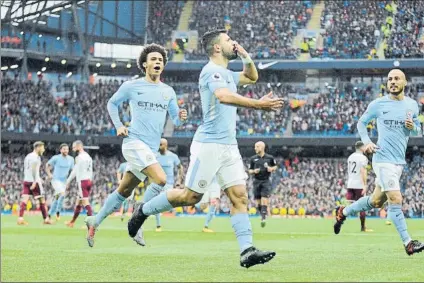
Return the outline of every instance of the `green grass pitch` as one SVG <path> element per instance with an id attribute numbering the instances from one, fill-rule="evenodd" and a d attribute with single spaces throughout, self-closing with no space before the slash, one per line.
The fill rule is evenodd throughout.
<path id="1" fill-rule="evenodd" d="M 66 227 L 63 223 L 66 218 L 52 226 L 42 226 L 40 216 L 26 217 L 31 225 L 22 227 L 16 225 L 16 216 L 2 216 L 1 231 L 1 281 L 37 281 L 41 282 L 62 281 L 97 282 L 184 281 L 235 281 L 239 282 L 266 281 L 375 281 L 383 282 L 396 281 L 424 281 L 424 253 L 407 256 L 394 226 L 386 226 L 384 220 L 376 219 L 367 220 L 368 227 L 374 229 L 373 233 L 359 233 L 359 219 L 349 219 L 344 226 L 340 235 L 334 235 L 332 231 L 332 221 L 327 219 L 269 219 L 266 227 L 261 229 L 259 218 L 252 218 L 255 245 L 260 249 L 275 250 L 278 254 L 271 262 L 246 269 L 240 267 L 238 246 L 228 218 L 215 218 L 210 226 L 217 232 L 209 235 L 201 232 L 204 218 L 190 217 L 162 218 L 163 232 L 158 233 L 154 231 L 155 222 L 152 216 L 145 225 L 147 247 L 139 247 L 127 236 L 126 221 L 122 222 L 116 217 L 107 218 L 96 235 L 95 248 L 89 248 L 85 239 L 86 230 L 82 229 L 84 216 L 79 217 L 76 227 L 72 229 Z M 408 220 L 408 228 L 413 238 L 424 240 L 424 220 Z"/>

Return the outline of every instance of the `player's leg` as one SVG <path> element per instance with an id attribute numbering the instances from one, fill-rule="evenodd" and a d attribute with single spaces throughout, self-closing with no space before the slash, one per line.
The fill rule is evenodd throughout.
<path id="1" fill-rule="evenodd" d="M 270 198 L 271 191 L 271 187 L 269 181 L 262 181 L 261 188 L 261 227 L 265 227 L 266 225 L 266 220 L 268 212 L 269 196 Z"/>
<path id="2" fill-rule="evenodd" d="M 351 215 L 355 215 L 359 212 L 372 210 L 374 208 L 379 208 L 383 205 L 387 198 L 380 185 L 376 181 L 376 188 L 371 196 L 366 196 L 362 197 L 357 201 L 347 206 L 340 206 L 336 208 L 336 222 L 334 225 L 334 230 L 335 234 L 339 234 L 341 227 L 345 220 L 347 216 Z"/>
<path id="3" fill-rule="evenodd" d="M 361 232 L 373 232 L 373 230 L 371 229 L 367 229 L 365 223 L 366 217 L 366 213 L 365 211 L 361 211 L 359 214 L 360 221 L 361 227 Z M 362 197 L 362 189 L 356 189 L 354 190 L 353 191 L 353 198 L 356 202 L 358 200 Z"/>
<path id="4" fill-rule="evenodd" d="M 42 186 L 40 186 L 37 182 L 37 184 L 33 190 L 31 192 L 34 198 L 34 199 L 38 201 L 40 206 L 40 210 L 42 215 L 44 225 L 45 224 L 52 224 L 51 220 L 48 217 L 48 215 L 46 203 L 44 196 L 44 191 Z"/>
<path id="5" fill-rule="evenodd" d="M 62 210 L 64 200 L 65 196 L 65 193 L 61 193 L 59 196 L 58 200 L 57 201 L 56 216 L 56 220 L 59 221 L 60 219 L 60 214 Z"/>
<path id="6" fill-rule="evenodd" d="M 214 182 L 212 186 L 208 188 L 208 190 L 204 195 L 201 201 L 202 202 L 203 200 L 206 204 L 210 204 L 209 205 L 208 213 L 207 213 L 203 230 L 203 232 L 210 233 L 214 232 L 213 230 L 209 228 L 210 223 L 215 215 L 219 205 L 219 201 L 220 197 L 221 189 L 218 184 Z"/>
<path id="7" fill-rule="evenodd" d="M 385 179 L 383 180 L 384 190 L 387 197 L 388 205 L 388 213 L 389 217 L 392 221 L 398 232 L 405 247 L 405 252 L 409 255 L 420 252 L 424 250 L 424 244 L 416 240 L 412 240 L 407 230 L 407 226 L 405 218 L 402 209 L 402 201 L 403 199 L 400 191 L 400 187 L 399 180 L 401 176 L 402 172 L 401 166 L 391 164 L 387 164 L 384 169 L 383 172 Z"/>
<path id="8" fill-rule="evenodd" d="M 214 144 L 204 144 L 193 142 L 191 146 L 191 154 L 189 167 L 187 171 L 186 185 L 184 189 L 175 189 L 169 190 L 164 193 L 158 195 L 147 202 L 142 204 L 137 208 L 135 210 L 128 224 L 128 231 L 130 236 L 134 237 L 147 218 L 151 215 L 157 214 L 166 211 L 168 211 L 175 207 L 186 206 L 191 206 L 199 202 L 208 185 L 212 180 L 218 167 L 218 158 L 212 158 L 217 156 L 216 155 L 211 157 L 211 151 L 206 149 Z"/>
<path id="9" fill-rule="evenodd" d="M 28 225 L 28 222 L 25 221 L 23 217 L 27 206 L 27 203 L 29 199 L 29 187 L 24 184 L 24 187 L 21 196 L 21 200 L 20 204 L 19 215 L 17 223 L 19 225 Z"/>
<path id="10" fill-rule="evenodd" d="M 231 209 L 231 220 L 232 226 L 239 244 L 241 258 L 239 263 L 243 267 L 248 268 L 257 264 L 262 264 L 267 262 L 275 256 L 275 252 L 261 251 L 256 249 L 253 245 L 253 234 L 248 214 L 247 207 L 248 200 L 246 186 L 242 184 L 237 184 L 227 188 L 225 192 L 229 198 L 232 204 Z"/>
<path id="11" fill-rule="evenodd" d="M 126 212 L 128 211 L 129 204 L 129 200 L 127 199 L 126 198 L 122 205 L 121 220 L 122 221 L 124 220 Z"/>
<path id="12" fill-rule="evenodd" d="M 231 146 L 226 153 L 224 149 L 220 149 L 226 158 L 221 157 L 218 159 L 223 160 L 217 174 L 217 180 L 220 187 L 224 189 L 232 204 L 231 209 L 231 223 L 239 245 L 241 258 L 239 263 L 243 267 L 248 268 L 257 264 L 262 264 L 269 261 L 275 256 L 275 252 L 261 251 L 257 249 L 253 246 L 253 234 L 248 214 L 248 197 L 246 185 L 247 176 L 244 170 L 244 165 L 237 146 Z"/>
<path id="13" fill-rule="evenodd" d="M 376 173 L 376 188 L 371 196 L 363 196 L 357 201 L 345 207 L 344 206 L 340 206 L 336 208 L 336 222 L 334 225 L 334 233 L 339 235 L 342 226 L 347 216 L 363 211 L 368 211 L 374 208 L 381 208 L 387 199 L 386 195 L 382 190 L 384 183 L 381 181 L 383 177 L 381 168 L 381 163 L 373 163 L 374 172 Z"/>
<path id="14" fill-rule="evenodd" d="M 56 194 L 53 196 L 53 200 L 51 204 L 50 208 L 48 212 L 48 216 L 50 220 L 51 219 L 53 214 L 54 215 L 55 215 L 57 210 L 57 205 L 59 197 L 60 196 Z"/>
<path id="15" fill-rule="evenodd" d="M 65 221 L 65 225 L 69 227 L 69 228 L 73 228 L 76 221 L 83 208 L 83 202 L 81 193 L 80 193 L 78 198 L 77 199 L 75 207 L 73 216 L 71 220 L 69 221 Z"/>

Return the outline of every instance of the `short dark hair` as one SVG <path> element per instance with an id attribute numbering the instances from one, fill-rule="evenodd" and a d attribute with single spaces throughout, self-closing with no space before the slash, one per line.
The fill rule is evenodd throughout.
<path id="1" fill-rule="evenodd" d="M 227 30 L 223 29 L 213 29 L 215 30 L 210 30 L 205 33 L 202 37 L 201 43 L 204 49 L 208 56 L 211 56 L 213 53 L 213 46 L 217 41 L 218 38 L 221 33 L 227 33 Z"/>
<path id="2" fill-rule="evenodd" d="M 361 141 L 357 141 L 355 144 L 355 149 L 360 149 L 363 145 L 364 147 L 364 143 Z"/>
<path id="3" fill-rule="evenodd" d="M 69 147 L 69 145 L 65 143 L 61 143 L 63 144 L 60 144 L 59 149 L 60 150 L 64 147 Z"/>
<path id="4" fill-rule="evenodd" d="M 33 147 L 34 149 L 40 146 L 44 146 L 45 145 L 44 142 L 40 141 L 36 141 L 33 145 Z"/>
<path id="5" fill-rule="evenodd" d="M 137 65 L 140 70 L 145 74 L 146 71 L 143 65 L 147 60 L 147 57 L 149 53 L 157 52 L 161 54 L 163 58 L 164 67 L 166 65 L 168 60 L 167 53 L 166 49 L 163 46 L 153 43 L 144 46 L 137 61 Z"/>

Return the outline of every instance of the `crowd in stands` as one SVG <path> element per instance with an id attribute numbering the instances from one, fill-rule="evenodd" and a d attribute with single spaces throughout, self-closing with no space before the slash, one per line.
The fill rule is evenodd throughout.
<path id="1" fill-rule="evenodd" d="M 277 158 L 278 169 L 272 176 L 272 185 L 274 192 L 270 200 L 270 207 L 273 214 L 288 215 L 306 215 L 327 216 L 331 215 L 337 203 L 345 203 L 347 166 L 346 159 L 330 159 L 299 158 L 295 156 L 290 158 Z M 415 154 L 406 167 L 401 179 L 401 191 L 404 196 L 404 210 L 407 217 L 424 217 L 424 154 Z M 19 201 L 22 184 L 24 154 L 20 153 L 13 154 L 4 154 L 1 163 L 2 174 L 0 182 L 1 186 L 4 190 L 1 199 L 3 208 L 16 208 Z M 116 171 L 119 165 L 119 160 L 115 157 L 107 157 L 91 152 L 94 166 L 94 184 L 90 198 L 93 207 L 100 208 L 106 198 L 117 186 Z M 74 180 L 66 196 L 64 204 L 64 210 L 72 210 L 75 204 L 77 192 Z M 222 193 L 220 208 L 220 213 L 229 213 L 230 203 L 227 197 Z M 252 183 L 251 177 L 248 182 L 249 198 L 249 208 L 257 207 L 253 198 Z M 373 172 L 369 169 L 368 180 L 369 187 L 367 194 L 371 194 L 374 189 L 375 177 Z M 53 191 L 49 182 L 44 182 L 48 204 L 50 203 Z M 136 199 L 141 200 L 143 192 L 142 185 L 136 191 Z M 43 156 L 42 176 L 45 180 L 44 165 L 50 156 Z M 181 158 L 185 171 L 187 168 L 188 158 Z M 371 215 L 379 215 L 379 211 L 375 210 Z M 35 205 L 32 209 L 36 209 Z"/>
<path id="2" fill-rule="evenodd" d="M 375 96 L 371 91 L 371 88 L 357 89 L 347 87 L 343 90 L 330 88 L 327 93 L 321 93 L 314 100 L 312 104 L 308 104 L 301 108 L 292 115 L 292 129 L 294 134 L 300 135 L 305 133 L 309 134 L 314 133 L 321 135 L 323 134 L 336 135 L 352 135 L 356 133 L 356 124 L 360 117 L 365 111 L 368 104 Z"/>
<path id="3" fill-rule="evenodd" d="M 296 35 L 297 29 L 304 28 L 311 17 L 312 9 L 312 1 L 195 1 L 194 5 L 192 18 L 190 20 L 190 29 L 197 30 L 201 37 L 208 30 L 215 27 L 227 29 L 231 37 L 236 40 L 256 59 L 295 59 L 298 55 L 297 49 L 292 47 L 292 41 Z M 189 60 L 205 59 L 205 55 L 200 44 L 196 52 L 187 52 L 186 57 Z"/>
<path id="4" fill-rule="evenodd" d="M 166 46 L 166 43 L 171 40 L 171 36 L 173 31 L 177 29 L 177 27 L 181 12 L 185 1 L 172 1 L 158 0 L 149 2 L 149 19 L 147 29 L 147 34 L 148 42 L 154 42 L 161 45 Z"/>
<path id="5" fill-rule="evenodd" d="M 397 12 L 394 18 L 395 23 L 392 31 L 387 39 L 387 43 L 385 47 L 385 58 L 424 58 L 424 32 L 423 28 L 424 18 L 424 1 L 398 1 Z"/>
<path id="6" fill-rule="evenodd" d="M 321 22 L 321 28 L 325 29 L 325 33 L 323 36 L 323 56 L 338 59 L 365 59 L 370 53 L 374 58 L 376 55 L 376 48 L 381 36 L 381 28 L 386 25 L 386 19 L 391 17 L 393 13 L 392 1 L 367 1 L 363 0 L 357 1 L 335 1 L 325 1 L 325 8 L 322 13 Z"/>
<path id="7" fill-rule="evenodd" d="M 17 78 L 4 77 L 1 84 L 3 94 L 1 99 L 2 107 L 1 111 L 2 125 L 2 130 L 16 132 L 72 134 L 81 135 L 87 134 L 94 135 L 115 135 L 116 131 L 111 122 L 107 110 L 107 101 L 119 87 L 122 81 L 114 80 L 99 82 L 95 84 L 75 83 L 67 83 L 60 86 L 61 90 L 65 90 L 66 96 L 55 96 L 55 90 L 51 83 L 41 80 L 37 82 L 29 81 L 22 81 Z M 355 133 L 357 121 L 366 108 L 369 102 L 378 96 L 377 91 L 370 86 L 366 87 L 355 87 L 350 83 L 344 88 L 335 88 L 329 87 L 327 91 L 293 89 L 291 85 L 257 83 L 251 86 L 240 87 L 238 91 L 241 95 L 251 98 L 259 98 L 273 90 L 273 95 L 285 98 L 285 104 L 282 110 L 275 112 L 268 112 L 242 108 L 238 108 L 237 123 L 237 135 L 242 136 L 283 136 L 291 128 L 294 135 L 316 134 L 323 135 L 351 135 Z M 202 120 L 202 112 L 198 85 L 194 83 L 169 83 L 175 88 L 179 106 L 188 110 L 188 119 L 185 124 L 174 129 L 174 136 L 192 136 Z M 424 107 L 424 100 L 422 96 L 424 89 L 423 84 L 409 84 L 406 94 L 419 102 L 420 108 Z M 294 106 L 298 100 L 288 97 L 288 93 L 295 93 L 300 94 L 304 92 L 307 98 L 309 93 L 317 92 L 311 104 L 304 100 L 301 105 Z M 129 103 L 125 102 L 121 106 L 120 116 L 124 124 L 129 125 L 131 117 Z M 424 124 L 424 116 L 422 108 L 419 120 Z"/>

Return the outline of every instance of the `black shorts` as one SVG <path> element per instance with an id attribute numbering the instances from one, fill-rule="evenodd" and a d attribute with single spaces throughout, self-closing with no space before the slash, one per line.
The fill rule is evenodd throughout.
<path id="1" fill-rule="evenodd" d="M 271 184 L 269 180 L 254 180 L 253 182 L 253 186 L 254 198 L 257 199 L 261 199 L 262 197 L 267 198 L 269 198 L 272 192 Z"/>

